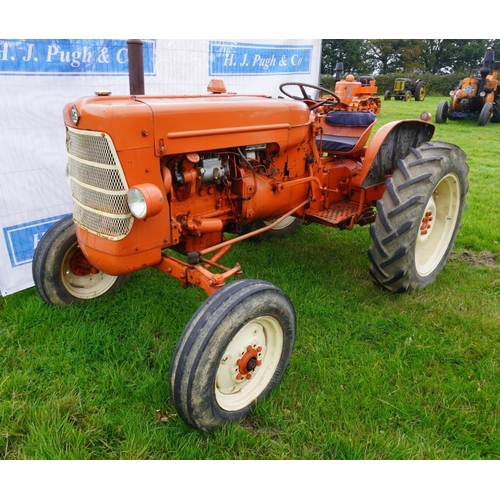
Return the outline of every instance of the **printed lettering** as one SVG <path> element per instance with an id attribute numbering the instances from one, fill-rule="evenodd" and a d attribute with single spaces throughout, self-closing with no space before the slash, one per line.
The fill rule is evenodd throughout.
<path id="1" fill-rule="evenodd" d="M 24 55 L 22 59 L 24 62 L 27 62 L 31 60 L 33 58 L 34 46 L 33 44 L 28 44 L 28 53 L 25 57 Z M 37 61 L 36 57 L 35 60 L 36 61 Z"/>
<path id="2" fill-rule="evenodd" d="M 119 50 L 118 51 L 116 57 L 117 62 L 120 64 L 124 64 L 128 62 L 128 50 L 124 48 Z"/>
<path id="3" fill-rule="evenodd" d="M 212 41 L 210 45 L 210 75 L 217 76 L 236 74 L 245 75 L 301 73 L 311 73 L 312 54 L 313 46 L 309 45 L 299 46 L 257 44 L 245 43 L 225 43 L 221 41 Z"/>
<path id="4" fill-rule="evenodd" d="M 45 233 L 45 230 L 44 232 L 38 233 L 33 234 L 33 244 L 32 249 L 35 250 L 39 242 Z"/>
<path id="5" fill-rule="evenodd" d="M 128 49 L 126 40 L 106 40 L 98 39 L 94 40 L 38 39 L 26 40 L 0 40 L 0 75 L 22 74 L 27 75 L 34 74 L 57 75 L 70 73 L 79 74 L 126 74 L 128 70 Z M 144 75 L 155 75 L 155 41 L 144 41 Z"/>
<path id="6" fill-rule="evenodd" d="M 0 49 L 0 60 L 5 61 L 9 60 L 8 59 L 8 49 L 9 47 L 7 42 L 4 42 L 3 44 L 3 48 Z"/>

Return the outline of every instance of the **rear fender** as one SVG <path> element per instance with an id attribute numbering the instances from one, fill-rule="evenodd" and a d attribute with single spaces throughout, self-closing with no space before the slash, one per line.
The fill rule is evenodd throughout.
<path id="1" fill-rule="evenodd" d="M 368 188 L 385 182 L 385 179 L 393 173 L 397 166 L 397 161 L 407 156 L 409 147 L 417 147 L 420 143 L 428 141 L 432 138 L 435 128 L 434 124 L 420 120 L 404 120 L 389 123 L 380 128 L 374 136 L 367 148 L 359 181 L 362 188 Z"/>

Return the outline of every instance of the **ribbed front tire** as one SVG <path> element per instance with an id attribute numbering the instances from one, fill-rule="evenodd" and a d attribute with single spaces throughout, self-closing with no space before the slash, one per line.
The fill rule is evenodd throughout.
<path id="1" fill-rule="evenodd" d="M 131 275 L 113 276 L 103 273 L 91 265 L 80 250 L 75 232 L 72 216 L 70 215 L 61 219 L 51 226 L 43 236 L 36 247 L 32 265 L 32 275 L 37 290 L 46 303 L 62 306 L 95 298 L 112 292 L 128 280 Z"/>
<path id="2" fill-rule="evenodd" d="M 288 297 L 276 287 L 264 281 L 248 280 L 238 280 L 228 284 L 207 299 L 196 312 L 186 327 L 175 349 L 170 375 L 170 390 L 172 401 L 178 413 L 185 422 L 198 430 L 209 431 L 230 422 L 243 420 L 255 405 L 278 385 L 290 360 L 295 338 L 296 323 L 294 309 Z"/>

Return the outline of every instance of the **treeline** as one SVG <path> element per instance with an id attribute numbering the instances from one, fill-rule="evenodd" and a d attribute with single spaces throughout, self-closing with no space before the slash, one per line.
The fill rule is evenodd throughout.
<path id="1" fill-rule="evenodd" d="M 464 77 L 478 74 L 478 70 L 482 67 L 484 55 L 488 48 L 494 48 L 496 61 L 500 60 L 500 39 L 469 40 L 432 39 L 371 39 L 367 40 L 337 39 L 322 39 L 321 83 L 326 87 L 333 90 L 335 86 L 335 69 L 338 62 L 343 62 L 342 78 L 350 73 L 356 76 L 365 75 L 375 75 L 378 89 L 378 94 L 382 95 L 385 91 L 393 88 L 395 78 L 401 77 L 425 80 L 428 95 L 448 95 Z"/>
<path id="2" fill-rule="evenodd" d="M 442 75 L 447 74 L 460 73 L 464 74 L 475 73 L 482 65 L 482 61 L 486 50 L 490 47 L 496 51 L 496 59 L 500 61 L 500 39 L 480 39 L 476 40 L 462 39 L 353 39 L 322 39 L 322 49 L 321 72 L 323 76 L 334 75 L 337 62 L 342 62 L 344 66 L 344 72 L 361 75 L 375 74 L 380 75 L 401 73 Z"/>

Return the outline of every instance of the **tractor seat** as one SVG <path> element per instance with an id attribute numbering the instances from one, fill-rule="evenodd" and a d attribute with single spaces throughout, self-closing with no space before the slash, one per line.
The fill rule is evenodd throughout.
<path id="1" fill-rule="evenodd" d="M 360 149 L 364 146 L 372 128 L 376 120 L 376 115 L 370 112 L 331 111 L 325 116 L 323 126 L 323 134 L 317 136 L 317 146 L 323 151 L 339 153 L 351 153 Z"/>

